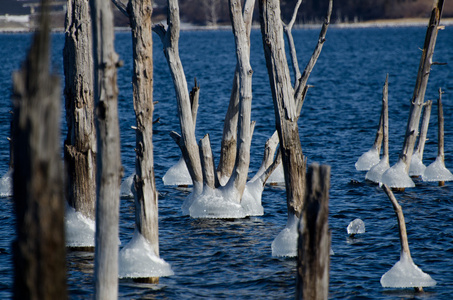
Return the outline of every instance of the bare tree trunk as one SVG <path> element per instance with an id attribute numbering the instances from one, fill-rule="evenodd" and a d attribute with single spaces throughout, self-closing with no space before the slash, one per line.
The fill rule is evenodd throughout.
<path id="1" fill-rule="evenodd" d="M 417 78 L 411 103 L 410 113 L 407 125 L 404 144 L 399 156 L 399 161 L 405 162 L 406 168 L 406 172 L 408 172 L 415 145 L 416 138 L 418 134 L 419 125 L 422 107 L 423 107 L 425 94 L 428 82 L 431 66 L 433 64 L 432 59 L 436 42 L 442 10 L 444 2 L 443 0 L 434 1 L 434 6 L 432 10 L 431 15 L 426 34 L 425 39 L 422 56 L 420 62 Z"/>
<path id="2" fill-rule="evenodd" d="M 418 156 L 421 161 L 423 160 L 424 148 L 426 142 L 429 123 L 432 107 L 432 100 L 429 100 L 425 102 L 424 107 L 422 121 L 420 133 L 419 138 L 415 152 L 416 153 L 418 153 Z"/>
<path id="3" fill-rule="evenodd" d="M 381 142 L 383 139 L 383 155 L 382 159 L 385 159 L 388 164 L 389 158 L 389 130 L 388 107 L 388 74 L 387 74 L 385 82 L 383 89 L 382 110 L 381 120 L 382 124 L 380 131 L 381 131 Z M 379 143 L 379 144 L 379 148 L 378 148 L 380 151 L 381 143 Z M 379 139 L 378 135 L 375 139 Z M 376 140 L 375 143 L 376 145 Z"/>
<path id="4" fill-rule="evenodd" d="M 443 113 L 442 96 L 443 92 L 441 88 L 439 88 L 438 109 L 438 158 L 441 159 L 442 165 L 445 165 L 444 142 L 444 117 Z M 440 186 L 444 186 L 446 182 L 442 181 L 439 181 L 438 185 Z"/>
<path id="5" fill-rule="evenodd" d="M 22 70 L 14 74 L 13 117 L 13 146 L 14 156 L 13 190 L 15 206 L 17 238 L 13 244 L 15 273 L 14 284 L 14 299 L 67 299 L 66 283 L 63 186 L 60 141 L 60 79 L 49 72 L 50 42 L 50 34 L 47 2 L 43 1 L 43 14 L 40 17 L 39 31 L 35 33 L 33 43 Z"/>
<path id="6" fill-rule="evenodd" d="M 152 141 L 153 117 L 153 80 L 152 23 L 151 19 L 152 11 L 152 0 L 130 0 L 128 4 L 128 12 L 132 33 L 134 66 L 133 79 L 134 105 L 137 125 L 136 134 L 136 174 L 134 178 L 135 188 L 136 218 L 137 230 L 152 244 L 155 256 L 159 256 L 158 215 L 158 197 L 155 182 L 153 158 L 153 145 Z"/>
<path id="7" fill-rule="evenodd" d="M 328 227 L 328 212 L 330 181 L 330 167 L 314 164 L 309 166 L 307 174 L 307 181 L 303 212 L 299 227 L 297 270 L 296 291 L 296 299 L 314 300 L 315 299 L 328 299 L 331 238 L 331 234 Z"/>
<path id="8" fill-rule="evenodd" d="M 116 82 L 117 76 L 118 55 L 114 52 L 114 37 L 113 16 L 110 2 L 102 0 L 90 0 L 93 25 L 93 41 L 95 73 L 94 85 L 97 115 L 97 145 L 99 153 L 97 161 L 97 192 L 96 225 L 95 274 L 95 299 L 116 299 L 118 292 L 118 247 L 119 191 L 122 173 L 117 104 L 118 91 Z"/>
<path id="9" fill-rule="evenodd" d="M 96 135 L 94 115 L 93 71 L 92 48 L 92 28 L 88 0 L 68 0 L 65 24 L 65 36 L 64 59 L 66 116 L 68 130 L 65 142 L 64 153 L 67 174 L 66 197 L 69 204 L 84 215 L 93 220 L 95 219 L 96 188 Z"/>

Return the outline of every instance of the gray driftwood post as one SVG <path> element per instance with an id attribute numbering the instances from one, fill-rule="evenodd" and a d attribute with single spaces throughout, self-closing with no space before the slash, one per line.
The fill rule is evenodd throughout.
<path id="1" fill-rule="evenodd" d="M 95 285 L 95 299 L 116 299 L 118 292 L 118 230 L 120 186 L 122 169 L 120 155 L 120 147 L 117 102 L 118 91 L 116 82 L 117 76 L 118 55 L 114 52 L 114 36 L 113 17 L 110 1 L 98 0 L 90 0 L 93 27 L 94 81 L 97 121 L 97 146 L 98 150 L 96 183 L 97 182 L 95 261 L 94 271 Z"/>
<path id="2" fill-rule="evenodd" d="M 330 167 L 325 165 L 320 166 L 316 164 L 312 164 L 308 168 L 306 179 L 306 190 L 305 194 L 301 220 L 299 224 L 299 228 L 297 269 L 296 292 L 296 299 L 314 300 L 315 299 L 328 299 L 329 283 L 330 253 L 331 245 L 331 235 L 328 225 L 330 177 Z"/>
<path id="3" fill-rule="evenodd" d="M 305 186 L 305 175 L 306 161 L 302 152 L 297 122 L 307 89 L 307 80 L 321 52 L 329 22 L 332 9 L 332 1 L 329 2 L 329 8 L 326 19 L 321 31 L 316 48 L 301 77 L 297 77 L 292 87 L 289 69 L 284 49 L 283 28 L 280 10 L 280 2 L 276 0 L 259 0 L 261 30 L 264 50 L 274 104 L 274 109 L 276 121 L 276 128 L 278 132 L 280 143 L 280 148 L 285 176 L 288 212 L 299 217 L 301 213 Z M 292 20 L 286 31 L 287 35 L 291 35 Z M 295 57 L 295 47 L 290 47 L 291 57 Z M 293 66 L 297 70 L 297 60 L 293 60 Z"/>
<path id="4" fill-rule="evenodd" d="M 442 98 L 442 94 L 444 93 L 441 88 L 439 88 L 438 109 L 438 158 L 441 159 L 443 165 L 445 165 L 444 160 L 445 160 L 444 145 L 444 118 L 443 111 Z M 445 181 L 439 181 L 438 184 L 439 186 L 443 186 L 445 185 Z"/>
<path id="5" fill-rule="evenodd" d="M 424 147 L 427 139 L 427 135 L 432 107 L 433 100 L 429 100 L 425 102 L 424 107 L 421 127 L 420 134 L 415 152 L 416 153 L 417 153 L 420 160 L 421 161 L 423 161 Z"/>
<path id="6" fill-rule="evenodd" d="M 136 169 L 136 174 L 134 178 L 135 214 L 137 231 L 151 244 L 155 255 L 159 257 L 158 212 L 158 195 L 157 193 L 154 174 L 152 133 L 153 127 L 153 113 L 154 109 L 153 100 L 153 79 L 152 24 L 151 20 L 152 10 L 152 0 L 130 0 L 128 4 L 128 12 L 132 34 L 132 47 L 134 63 L 133 82 L 133 91 L 134 107 L 136 118 L 136 159 L 135 163 Z M 157 283 L 158 278 L 148 278 L 146 282 Z"/>
<path id="7" fill-rule="evenodd" d="M 408 172 L 416 141 L 419 131 L 419 124 L 421 115 L 421 111 L 424 103 L 424 99 L 430 73 L 433 62 L 432 60 L 438 32 L 444 2 L 443 0 L 439 0 L 434 2 L 425 38 L 422 56 L 420 62 L 415 86 L 413 95 L 411 101 L 410 113 L 407 125 L 404 143 L 398 159 L 406 164 L 406 172 Z"/>
<path id="8" fill-rule="evenodd" d="M 15 278 L 14 276 L 14 299 L 67 299 L 64 224 L 63 174 L 61 159 L 60 136 L 60 91 L 59 78 L 49 72 L 50 64 L 50 40 L 49 17 L 47 11 L 47 4 L 44 0 L 39 28 L 35 35 L 30 51 L 21 71 L 15 73 L 13 77 L 14 84 L 13 105 L 14 109 L 13 120 L 13 144 L 14 157 L 13 192 L 15 205 L 17 238 L 13 244 Z"/>
<path id="9" fill-rule="evenodd" d="M 66 196 L 68 203 L 77 211 L 91 219 L 95 220 L 96 186 L 96 157 L 97 151 L 94 112 L 92 35 L 91 19 L 88 0 L 68 0 L 65 24 L 64 67 L 65 79 L 65 88 L 66 118 L 68 129 L 64 149 L 65 164 L 67 173 Z"/>

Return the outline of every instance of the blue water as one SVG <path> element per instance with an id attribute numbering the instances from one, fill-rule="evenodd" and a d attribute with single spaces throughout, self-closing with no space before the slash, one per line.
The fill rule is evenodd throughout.
<path id="1" fill-rule="evenodd" d="M 437 184 L 416 181 L 417 187 L 395 194 L 405 213 L 410 248 L 415 263 L 438 282 L 436 287 L 426 288 L 425 294 L 416 294 L 411 290 L 389 290 L 381 287 L 379 279 L 399 258 L 400 247 L 396 219 L 390 202 L 382 190 L 364 180 L 364 173 L 355 170 L 354 164 L 359 156 L 371 147 L 380 115 L 381 93 L 386 74 L 389 73 L 390 163 L 395 163 L 403 142 L 408 113 L 426 29 L 422 27 L 402 28 L 329 29 L 325 46 L 309 81 L 314 87 L 310 89 L 299 120 L 302 148 L 309 161 L 330 165 L 332 169 L 329 224 L 332 231 L 332 248 L 335 253 L 331 258 L 330 279 L 330 299 L 449 299 L 453 293 L 453 182 L 439 188 Z M 154 100 L 159 102 L 155 108 L 155 119 L 161 118 L 154 128 L 155 170 L 159 194 L 160 256 L 171 264 L 176 275 L 161 279 L 158 285 L 137 284 L 129 280 L 119 280 L 119 296 L 124 299 L 150 298 L 167 299 L 218 298 L 253 299 L 290 299 L 294 297 L 296 271 L 294 258 L 276 258 L 271 256 L 271 242 L 286 224 L 286 200 L 282 187 L 265 187 L 262 200 L 265 211 L 264 216 L 233 220 L 200 220 L 181 215 L 180 207 L 189 191 L 163 186 L 161 178 L 180 156 L 178 148 L 168 134 L 172 130 L 179 131 L 173 86 L 158 38 L 154 35 Z M 210 134 L 214 152 L 218 158 L 223 120 L 227 108 L 235 64 L 233 35 L 230 31 L 186 31 L 181 33 L 180 52 L 189 85 L 195 76 L 201 86 L 200 105 L 197 122 L 197 138 Z M 273 133 L 274 113 L 259 31 L 252 31 L 253 101 L 252 118 L 256 123 L 251 152 L 251 176 L 260 166 L 265 140 Z M 20 67 L 31 38 L 30 34 L 0 34 L 0 174 L 7 172 L 9 156 L 8 142 L 10 115 L 11 72 Z M 445 66 L 433 66 L 426 99 L 437 99 L 437 88 L 444 88 L 445 140 L 446 167 L 453 170 L 453 31 L 449 27 L 439 33 L 434 60 L 449 63 Z M 127 177 L 134 171 L 134 131 L 129 127 L 135 124 L 132 102 L 131 71 L 131 38 L 129 33 L 121 32 L 116 34 L 116 49 L 124 63 L 118 74 L 122 161 Z M 11 244 L 15 234 L 12 198 L 0 197 L 0 298 L 10 298 L 13 279 Z M 68 287 L 71 299 L 90 299 L 93 294 L 93 257 L 92 253 L 70 252 L 68 256 Z M 318 35 L 318 30 L 294 30 L 301 67 L 309 59 Z M 121 199 L 120 236 L 123 245 L 132 237 L 134 222 L 133 199 Z M 437 113 L 434 107 L 424 157 L 427 166 L 437 155 Z M 53 34 L 53 69 L 62 74 L 62 51 L 64 39 L 62 34 Z M 354 218 L 361 218 L 366 223 L 366 233 L 353 240 L 347 236 L 346 227 Z"/>

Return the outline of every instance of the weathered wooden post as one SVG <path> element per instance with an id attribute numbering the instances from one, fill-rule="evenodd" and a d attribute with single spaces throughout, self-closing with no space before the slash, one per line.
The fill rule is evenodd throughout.
<path id="1" fill-rule="evenodd" d="M 306 179 L 306 189 L 301 219 L 299 225 L 298 251 L 297 268 L 296 291 L 296 299 L 303 299 L 308 300 L 328 298 L 331 239 L 331 235 L 328 225 L 330 177 L 330 166 L 313 164 L 308 167 Z"/>
<path id="2" fill-rule="evenodd" d="M 443 111 L 442 98 L 442 94 L 444 93 L 441 88 L 439 88 L 438 109 L 438 157 L 444 165 L 445 156 L 444 149 L 444 118 Z M 440 186 L 444 186 L 446 182 L 442 180 L 438 182 L 439 187 Z"/>
<path id="3" fill-rule="evenodd" d="M 117 106 L 117 98 L 118 92 L 116 80 L 117 76 L 118 56 L 114 50 L 114 35 L 113 16 L 110 1 L 98 0 L 90 0 L 93 29 L 94 85 L 97 120 L 96 124 L 97 134 L 97 147 L 98 151 L 96 180 L 97 186 L 95 257 L 94 275 L 95 281 L 95 299 L 116 299 L 118 292 L 118 231 L 120 187 L 122 173 Z"/>
<path id="4" fill-rule="evenodd" d="M 17 238 L 13 244 L 15 278 L 14 276 L 14 299 L 67 299 L 64 224 L 63 173 L 61 161 L 60 134 L 60 90 L 59 79 L 56 75 L 50 74 L 50 33 L 49 24 L 50 18 L 47 11 L 47 1 L 43 1 L 43 11 L 40 17 L 38 30 L 35 34 L 31 49 L 21 70 L 13 75 L 14 86 L 13 103 L 14 108 L 12 138 L 14 155 L 13 190 L 15 206 Z"/>
<path id="5" fill-rule="evenodd" d="M 95 220 L 96 186 L 96 161 L 97 151 L 94 112 L 92 31 L 91 19 L 88 0 L 68 0 L 65 24 L 65 44 L 63 52 L 64 58 L 66 118 L 68 129 L 64 149 L 65 165 L 67 174 L 66 193 L 66 198 L 68 202 L 74 209 L 90 219 Z"/>

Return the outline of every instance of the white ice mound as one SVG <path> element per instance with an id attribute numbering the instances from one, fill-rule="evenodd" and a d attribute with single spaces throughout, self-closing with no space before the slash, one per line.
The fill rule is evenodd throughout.
<path id="1" fill-rule="evenodd" d="M 381 159 L 379 163 L 375 165 L 366 173 L 365 177 L 366 179 L 371 181 L 377 183 L 381 182 L 382 175 L 390 168 L 388 161 L 388 159 Z"/>
<path id="2" fill-rule="evenodd" d="M 189 195 L 194 199 L 186 199 L 191 201 L 191 204 L 188 209 L 190 216 L 194 218 L 219 218 L 223 219 L 228 218 L 242 218 L 246 217 L 246 213 L 240 203 L 236 201 L 238 192 L 233 189 L 235 188 L 220 188 L 214 189 L 204 186 L 203 191 L 199 196 Z M 183 214 L 184 212 L 184 204 L 183 206 Z"/>
<path id="3" fill-rule="evenodd" d="M 437 282 L 427 274 L 422 271 L 419 267 L 415 265 L 410 257 L 403 252 L 402 251 L 400 259 L 391 269 L 382 276 L 380 282 L 383 287 L 396 288 L 426 287 L 435 286 Z"/>
<path id="4" fill-rule="evenodd" d="M 380 159 L 378 150 L 376 148 L 372 147 L 370 150 L 362 154 L 359 158 L 355 164 L 356 170 L 361 171 L 366 171 L 370 170 L 371 167 L 379 163 Z"/>
<path id="5" fill-rule="evenodd" d="M 136 229 L 134 235 L 130 242 L 123 247 L 119 253 L 118 259 L 119 267 L 118 274 L 120 278 L 136 278 L 159 277 L 169 276 L 174 275 L 170 265 L 162 259 L 155 255 L 151 245 Z"/>
<path id="6" fill-rule="evenodd" d="M 66 241 L 66 246 L 71 247 L 95 247 L 95 221 L 92 220 L 84 216 L 82 213 L 78 212 L 73 208 L 66 204 L 65 219 Z"/>
<path id="7" fill-rule="evenodd" d="M 262 194 L 264 187 L 261 179 L 256 179 L 255 181 L 247 183 L 241 201 L 241 205 L 244 211 L 247 216 L 261 216 L 265 213 L 261 202 Z"/>
<path id="8" fill-rule="evenodd" d="M 188 169 L 183 158 L 181 157 L 177 163 L 168 170 L 162 178 L 164 185 L 190 185 L 192 184 L 192 180 L 189 173 Z"/>
<path id="9" fill-rule="evenodd" d="M 274 240 L 271 245 L 272 251 L 272 256 L 276 256 L 295 257 L 297 256 L 297 248 L 298 232 L 298 228 L 299 218 L 289 213 L 287 223 L 285 227 L 277 236 Z"/>
<path id="10" fill-rule="evenodd" d="M 128 177 L 121 183 L 120 190 L 120 196 L 123 197 L 133 197 L 133 193 L 132 191 L 134 180 L 134 178 L 135 174 L 133 174 Z"/>
<path id="11" fill-rule="evenodd" d="M 412 176 L 419 176 L 423 175 L 424 171 L 425 171 L 426 167 L 423 163 L 418 154 L 419 153 L 414 153 L 411 159 L 411 162 L 409 170 L 409 175 Z"/>
<path id="12" fill-rule="evenodd" d="M 5 197 L 14 195 L 13 194 L 12 188 L 13 190 L 12 181 L 13 170 L 11 167 L 3 176 L 0 180 L 0 196 Z"/>
<path id="13" fill-rule="evenodd" d="M 425 170 L 425 171 L 422 175 L 422 180 L 425 181 L 452 181 L 453 179 L 453 174 L 446 168 L 444 163 L 441 157 L 439 156 L 438 156 L 435 161 L 428 166 Z"/>
<path id="14" fill-rule="evenodd" d="M 277 167 L 271 174 L 266 182 L 266 183 L 271 184 L 280 184 L 285 183 L 284 172 L 282 163 L 280 163 Z"/>
<path id="15" fill-rule="evenodd" d="M 392 188 L 404 188 L 415 187 L 414 183 L 407 173 L 405 169 L 406 167 L 405 163 L 400 159 L 396 164 L 383 173 L 381 180 L 381 183 L 385 184 Z"/>
<path id="16" fill-rule="evenodd" d="M 347 233 L 350 235 L 360 234 L 365 233 L 365 224 L 361 219 L 357 218 L 351 222 L 350 223 L 347 227 Z"/>

